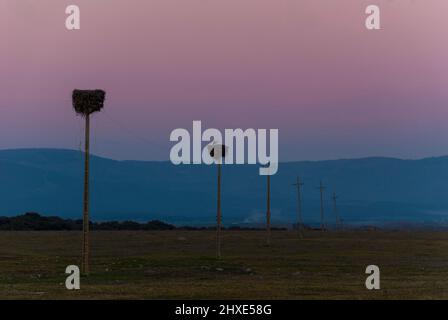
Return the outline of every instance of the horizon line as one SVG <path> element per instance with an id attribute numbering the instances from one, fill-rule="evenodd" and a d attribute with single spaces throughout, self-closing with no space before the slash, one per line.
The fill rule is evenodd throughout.
<path id="1" fill-rule="evenodd" d="M 349 158 L 343 157 L 343 158 L 307 160 L 294 160 L 278 161 L 284 164 L 300 162 L 319 162 L 342 161 L 355 160 L 378 159 L 384 159 L 406 161 L 419 161 L 431 159 L 446 158 L 448 157 L 448 153 L 444 155 L 434 156 L 429 156 L 418 158 L 404 158 L 389 156 L 381 156 L 377 155 L 373 156 L 368 156 Z M 65 148 L 43 147 L 25 147 L 21 148 L 12 148 L 0 149 L 0 152 L 17 151 L 54 151 L 79 152 L 83 153 L 85 152 L 75 149 Z M 95 154 L 95 153 L 91 151 L 90 156 L 103 159 L 120 162 L 160 162 L 158 163 L 166 162 L 170 162 L 170 159 L 164 160 L 146 160 L 124 159 L 117 159 L 112 157 Z"/>

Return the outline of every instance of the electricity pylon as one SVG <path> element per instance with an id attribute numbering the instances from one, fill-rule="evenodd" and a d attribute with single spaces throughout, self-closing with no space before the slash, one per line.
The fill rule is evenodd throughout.
<path id="1" fill-rule="evenodd" d="M 297 207 L 297 226 L 300 239 L 301 238 L 303 238 L 303 229 L 302 210 L 301 190 L 301 188 L 304 184 L 305 183 L 301 182 L 300 177 L 297 177 L 296 183 L 292 184 L 297 188 L 297 201 L 298 199 Z"/>

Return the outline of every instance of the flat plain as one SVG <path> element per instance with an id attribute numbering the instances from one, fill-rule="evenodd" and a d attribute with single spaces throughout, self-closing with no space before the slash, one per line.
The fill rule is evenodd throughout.
<path id="1" fill-rule="evenodd" d="M 307 231 L 303 240 L 293 231 L 272 231 L 272 243 L 270 247 L 265 246 L 265 231 L 223 231 L 223 257 L 219 260 L 215 258 L 215 233 L 211 231 L 173 231 L 128 232 L 124 231 L 97 231 L 91 233 L 91 275 L 81 278 L 81 290 L 70 291 L 65 288 L 65 268 L 69 265 L 80 265 L 81 232 L 24 232 L 6 231 L 0 232 L 0 299 L 448 299 L 448 232 L 410 231 L 361 231 L 329 232 Z M 367 290 L 365 286 L 367 265 L 379 265 L 381 272 L 381 290 Z"/>

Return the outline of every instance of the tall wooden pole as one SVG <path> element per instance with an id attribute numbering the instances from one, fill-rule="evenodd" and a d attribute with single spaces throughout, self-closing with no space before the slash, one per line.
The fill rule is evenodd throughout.
<path id="1" fill-rule="evenodd" d="M 301 187 L 305 184 L 300 181 L 300 177 L 297 177 L 297 180 L 296 184 L 292 184 L 297 187 L 297 198 L 298 202 L 297 207 L 297 223 L 298 233 L 300 238 L 303 238 L 303 229 L 302 210 L 301 191 Z"/>
<path id="2" fill-rule="evenodd" d="M 218 173 L 217 200 L 217 233 L 216 237 L 217 253 L 217 258 L 220 259 L 221 257 L 221 226 L 222 222 L 221 201 L 221 163 L 217 163 L 218 169 Z"/>
<path id="3" fill-rule="evenodd" d="M 323 197 L 323 192 L 325 189 L 325 188 L 321 180 L 319 188 L 320 190 L 320 204 L 321 222 L 321 230 L 324 231 L 324 214 Z"/>
<path id="4" fill-rule="evenodd" d="M 339 231 L 341 229 L 341 225 L 340 220 L 338 215 L 337 206 L 337 200 L 338 198 L 335 192 L 333 194 L 332 200 L 333 198 L 333 208 L 336 221 L 336 227 Z"/>
<path id="5" fill-rule="evenodd" d="M 267 204 L 266 219 L 267 239 L 267 246 L 270 246 L 271 244 L 271 221 L 270 202 L 270 175 L 267 175 Z"/>
<path id="6" fill-rule="evenodd" d="M 89 273 L 89 158 L 90 136 L 90 115 L 88 114 L 86 115 L 85 134 L 85 161 L 84 184 L 84 192 L 83 215 L 83 241 L 82 264 L 82 271 L 85 275 Z"/>

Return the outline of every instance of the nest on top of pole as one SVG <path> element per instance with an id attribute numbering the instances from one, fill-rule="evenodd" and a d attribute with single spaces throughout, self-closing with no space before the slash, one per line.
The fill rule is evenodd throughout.
<path id="1" fill-rule="evenodd" d="M 75 89 L 72 94 L 73 107 L 76 112 L 82 116 L 86 116 L 99 111 L 103 108 L 106 94 L 104 90 L 81 90 Z"/>
<path id="2" fill-rule="evenodd" d="M 213 143 L 208 146 L 209 153 L 211 157 L 217 160 L 220 160 L 221 158 L 225 158 L 228 152 L 228 148 L 226 145 L 218 144 Z"/>

